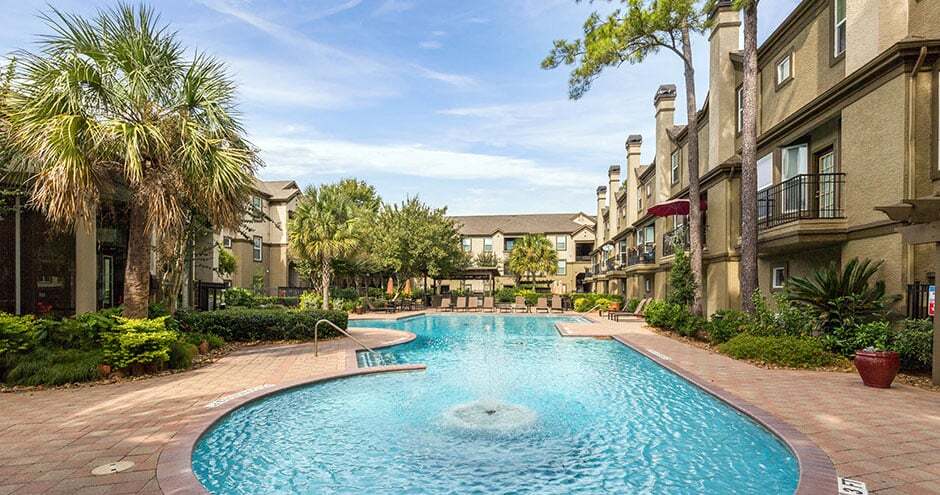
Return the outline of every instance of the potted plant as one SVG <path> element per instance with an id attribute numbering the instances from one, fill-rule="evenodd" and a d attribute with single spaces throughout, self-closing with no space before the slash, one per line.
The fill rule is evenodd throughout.
<path id="1" fill-rule="evenodd" d="M 883 321 L 869 323 L 859 326 L 856 330 L 855 341 L 860 350 L 856 350 L 853 362 L 865 385 L 876 388 L 889 388 L 900 368 L 900 353 L 891 350 L 892 333 L 890 323 Z"/>

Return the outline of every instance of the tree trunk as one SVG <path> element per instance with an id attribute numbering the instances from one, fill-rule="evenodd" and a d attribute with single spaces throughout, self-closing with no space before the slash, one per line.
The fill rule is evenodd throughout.
<path id="1" fill-rule="evenodd" d="M 751 313 L 755 311 L 752 296 L 758 289 L 757 244 L 758 236 L 757 219 L 758 215 L 757 200 L 757 167 L 756 163 L 757 143 L 756 117 L 757 81 L 757 2 L 753 1 L 744 10 L 744 46 L 742 150 L 741 190 L 742 212 L 740 278 L 742 310 Z"/>
<path id="2" fill-rule="evenodd" d="M 130 206 L 129 217 L 127 257 L 125 273 L 123 316 L 130 318 L 146 318 L 148 314 L 150 278 L 151 238 L 147 229 L 147 208 L 136 202 Z"/>
<path id="3" fill-rule="evenodd" d="M 689 192 L 690 214 L 690 263 L 695 287 L 692 308 L 692 312 L 697 315 L 703 315 L 704 311 L 702 265 L 702 227 L 699 175 L 699 145 L 697 108 L 695 90 L 694 70 L 691 44 L 688 25 L 684 25 L 682 29 L 682 46 L 686 91 L 688 150 Z"/>
<path id="4" fill-rule="evenodd" d="M 328 257 L 324 257 L 321 264 L 321 276 L 322 310 L 330 310 L 330 288 L 331 266 L 331 262 Z"/>

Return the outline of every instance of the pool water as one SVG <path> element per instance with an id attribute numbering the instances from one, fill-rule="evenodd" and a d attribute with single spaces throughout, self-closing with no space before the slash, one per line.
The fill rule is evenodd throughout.
<path id="1" fill-rule="evenodd" d="M 236 409 L 203 436 L 193 454 L 193 468 L 199 480 L 213 494 L 351 494 L 602 494 L 793 494 L 799 477 L 797 459 L 775 436 L 730 407 L 633 350 L 613 340 L 560 337 L 553 325 L 575 317 L 537 317 L 506 315 L 431 315 L 399 321 L 358 321 L 350 325 L 403 329 L 418 335 L 411 343 L 380 351 L 384 363 L 425 363 L 427 371 L 377 374 L 342 379 L 290 390 Z"/>

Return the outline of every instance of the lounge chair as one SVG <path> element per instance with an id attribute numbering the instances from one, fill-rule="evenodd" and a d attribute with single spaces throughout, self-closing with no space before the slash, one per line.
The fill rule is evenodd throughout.
<path id="1" fill-rule="evenodd" d="M 468 298 L 467 309 L 469 311 L 477 311 L 480 309 L 479 304 L 478 298 L 475 296 L 471 296 Z"/>
<path id="2" fill-rule="evenodd" d="M 465 297 L 457 297 L 456 301 L 455 310 L 456 311 L 466 311 L 467 309 L 467 298 Z"/>
<path id="3" fill-rule="evenodd" d="M 552 312 L 556 311 L 560 312 L 564 312 L 563 304 L 561 297 L 557 295 L 553 295 L 551 302 L 551 310 Z"/>
<path id="4" fill-rule="evenodd" d="M 521 311 L 522 312 L 530 312 L 525 299 L 523 296 L 518 296 L 515 298 L 515 302 L 512 307 L 513 312 Z"/>
<path id="5" fill-rule="evenodd" d="M 509 313 L 513 312 L 514 306 L 513 304 L 509 303 L 501 303 L 498 305 L 498 309 L 500 313 Z"/>
<path id="6" fill-rule="evenodd" d="M 438 309 L 445 312 L 449 311 L 453 311 L 454 309 L 452 301 L 450 297 L 442 297 L 439 304 Z"/>
<path id="7" fill-rule="evenodd" d="M 627 311 L 608 312 L 608 318 L 615 321 L 621 321 L 621 318 L 643 317 L 645 306 L 650 302 L 651 298 L 645 298 L 640 301 L 636 307 L 633 312 Z"/>
<path id="8" fill-rule="evenodd" d="M 537 313 L 541 311 L 548 313 L 550 312 L 550 308 L 548 306 L 547 298 L 543 297 L 539 297 L 535 306 L 535 312 Z"/>
<path id="9" fill-rule="evenodd" d="M 484 297 L 483 302 L 482 311 L 487 312 L 495 312 L 496 310 L 493 297 Z"/>
<path id="10" fill-rule="evenodd" d="M 366 303 L 368 310 L 374 312 L 382 312 L 391 313 L 395 312 L 395 307 L 389 304 L 375 305 L 371 299 L 367 298 Z"/>

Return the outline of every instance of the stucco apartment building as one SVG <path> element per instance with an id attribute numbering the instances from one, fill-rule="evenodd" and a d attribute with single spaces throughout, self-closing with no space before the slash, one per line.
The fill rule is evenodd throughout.
<path id="1" fill-rule="evenodd" d="M 469 253 L 474 263 L 482 253 L 492 253 L 496 260 L 495 267 L 498 273 L 494 278 L 495 288 L 516 286 L 516 278 L 508 268 L 508 258 L 516 240 L 528 234 L 543 235 L 554 245 L 557 252 L 558 262 L 555 273 L 539 275 L 536 282 L 540 289 L 547 289 L 559 294 L 575 292 L 583 281 L 584 271 L 590 264 L 590 255 L 595 243 L 595 217 L 579 212 L 573 213 L 459 216 L 452 217 L 459 226 L 464 250 Z M 479 280 L 447 280 L 438 282 L 440 287 L 446 286 L 450 289 L 467 289 L 480 292 L 489 289 L 489 281 Z"/>
<path id="2" fill-rule="evenodd" d="M 79 225 L 71 232 L 54 229 L 41 213 L 27 206 L 27 198 L 22 195 L 1 195 L 0 200 L 0 311 L 18 314 L 68 314 L 88 312 L 121 304 L 127 237 L 127 218 L 122 203 L 105 202 L 99 208 L 93 225 Z M 200 242 L 191 258 L 191 274 L 186 280 L 181 303 L 184 307 L 198 304 L 207 297 L 206 289 L 230 286 L 250 288 L 254 285 L 254 277 L 259 276 L 261 289 L 267 294 L 276 295 L 280 287 L 303 285 L 291 268 L 287 255 L 287 220 L 301 192 L 293 181 L 257 181 L 252 202 L 259 215 L 249 213 L 244 226 L 237 231 L 219 230 Z M 235 255 L 237 270 L 229 279 L 222 279 L 215 270 L 218 266 L 218 250 L 216 246 L 223 246 Z"/>
<path id="3" fill-rule="evenodd" d="M 917 0 L 803 0 L 759 48 L 758 146 L 759 282 L 764 294 L 780 289 L 788 277 L 805 275 L 832 262 L 842 266 L 855 256 L 886 261 L 879 273 L 890 293 L 904 294 L 908 283 L 933 281 L 933 246 L 916 246 L 903 242 L 896 223 L 874 208 L 937 194 L 940 183 L 938 74 L 940 63 L 940 2 Z M 588 280 L 597 291 L 625 294 L 630 297 L 665 297 L 675 237 L 687 243 L 684 215 L 655 216 L 650 207 L 678 205 L 677 200 L 688 200 L 687 128 L 675 122 L 676 87 L 663 84 L 652 99 L 655 124 L 655 160 L 640 164 L 641 137 L 631 135 L 626 142 L 626 169 L 621 178 L 619 166 L 609 168 L 607 185 L 598 189 L 598 216 L 593 261 Z M 707 312 L 739 305 L 740 177 L 742 54 L 740 50 L 740 16 L 723 0 L 712 13 L 715 22 L 708 37 L 709 92 L 699 114 L 701 201 L 705 209 L 704 277 Z"/>

